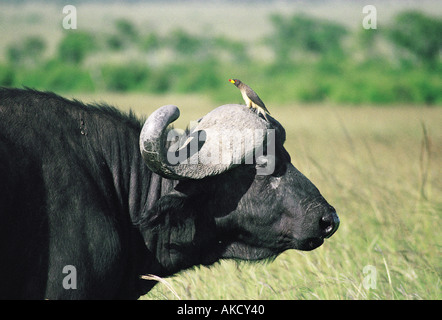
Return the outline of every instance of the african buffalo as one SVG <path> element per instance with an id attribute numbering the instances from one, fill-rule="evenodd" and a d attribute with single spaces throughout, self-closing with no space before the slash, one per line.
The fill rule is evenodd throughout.
<path id="1" fill-rule="evenodd" d="M 141 275 L 150 274 L 166 277 L 195 265 L 210 265 L 221 259 L 259 260 L 274 257 L 288 249 L 313 250 L 336 231 L 339 221 L 334 208 L 328 204 L 314 185 L 292 165 L 290 157 L 284 147 L 285 131 L 279 122 L 269 116 L 269 123 L 243 105 L 227 105 L 218 107 L 204 117 L 183 136 L 171 134 L 169 124 L 179 117 L 178 107 L 168 105 L 157 110 L 143 123 L 131 113 L 125 114 L 105 104 L 84 104 L 78 101 L 65 99 L 52 93 L 23 89 L 0 88 L 0 298 L 39 299 L 135 299 L 149 291 L 156 282 L 140 279 Z M 234 155 L 228 144 L 220 145 L 227 154 L 223 161 L 202 161 L 201 155 L 213 158 L 215 135 L 237 139 L 232 133 L 243 129 L 259 132 L 249 144 Z M 272 171 L 267 174 L 261 172 L 271 162 Z"/>

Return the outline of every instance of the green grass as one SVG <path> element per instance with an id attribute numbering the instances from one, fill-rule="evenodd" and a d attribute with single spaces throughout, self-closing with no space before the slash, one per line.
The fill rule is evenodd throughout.
<path id="1" fill-rule="evenodd" d="M 290 250 L 282 254 L 272 263 L 239 263 L 232 261 L 223 261 L 209 268 L 196 267 L 165 279 L 181 299 L 441 299 L 441 249 L 442 183 L 440 167 L 442 156 L 442 110 L 438 108 L 394 107 L 360 107 L 356 108 L 321 105 L 301 106 L 268 104 L 272 114 L 285 126 L 287 133 L 286 146 L 296 167 L 314 182 L 326 199 L 337 209 L 341 222 L 339 230 L 319 248 L 311 252 Z M 105 100 L 126 109 L 131 107 L 139 114 L 147 115 L 161 104 L 174 103 L 180 107 L 182 115 L 177 124 L 183 128 L 189 120 L 196 119 L 217 105 L 198 96 L 176 95 L 171 96 L 117 95 L 113 94 L 108 96 L 84 95 L 85 100 Z M 144 299 L 176 299 L 175 294 L 163 283 L 159 283 Z M 363 268 L 369 265 L 376 267 L 377 276 L 376 289 L 365 289 Z"/>

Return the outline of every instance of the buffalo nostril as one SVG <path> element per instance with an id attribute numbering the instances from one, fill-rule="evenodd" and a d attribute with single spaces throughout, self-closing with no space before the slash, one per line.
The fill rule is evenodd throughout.
<path id="1" fill-rule="evenodd" d="M 324 232 L 325 239 L 326 238 L 327 238 L 334 234 L 334 233 L 338 228 L 340 222 L 338 217 L 336 213 L 334 211 L 330 214 L 322 217 L 319 223 L 320 227 Z"/>
<path id="2" fill-rule="evenodd" d="M 329 233 L 333 228 L 333 221 L 329 216 L 325 216 L 321 218 L 320 223 L 320 227 L 325 233 Z"/>

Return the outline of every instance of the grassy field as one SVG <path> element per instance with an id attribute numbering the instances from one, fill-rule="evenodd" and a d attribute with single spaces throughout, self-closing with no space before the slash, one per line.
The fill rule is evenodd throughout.
<path id="1" fill-rule="evenodd" d="M 441 250 L 442 184 L 440 166 L 442 158 L 442 110 L 438 108 L 398 108 L 364 107 L 354 108 L 323 105 L 318 106 L 268 105 L 273 114 L 287 129 L 286 146 L 296 167 L 314 182 L 326 199 L 337 209 L 341 222 L 340 230 L 319 249 L 310 252 L 288 251 L 279 256 L 273 263 L 253 264 L 224 261 L 209 268 L 199 267 L 185 271 L 166 280 L 176 295 L 162 282 L 142 299 L 207 299 L 441 299 Z M 197 96 L 166 96 L 120 95 L 111 94 L 106 96 L 94 95 L 79 96 L 87 101 L 102 100 L 118 105 L 123 109 L 131 108 L 144 117 L 162 104 L 173 103 L 180 107 L 182 115 L 176 126 L 184 127 L 190 120 L 197 119 L 216 106 L 208 100 Z M 363 284 L 369 273 L 363 273 L 366 266 L 376 271 L 376 288 L 366 289 Z"/>

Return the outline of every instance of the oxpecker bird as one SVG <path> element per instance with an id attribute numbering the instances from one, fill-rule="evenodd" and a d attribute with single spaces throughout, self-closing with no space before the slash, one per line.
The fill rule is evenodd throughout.
<path id="1" fill-rule="evenodd" d="M 246 104 L 249 108 L 254 108 L 257 110 L 258 114 L 261 113 L 267 121 L 266 113 L 270 114 L 265 105 L 258 95 L 257 95 L 255 91 L 245 84 L 239 80 L 237 79 L 229 79 L 229 83 L 230 82 L 235 85 L 239 89 Z"/>

